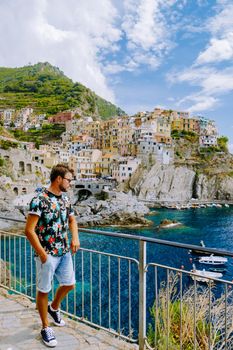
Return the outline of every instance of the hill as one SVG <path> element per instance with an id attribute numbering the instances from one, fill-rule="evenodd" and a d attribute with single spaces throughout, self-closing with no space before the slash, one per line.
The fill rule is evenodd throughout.
<path id="1" fill-rule="evenodd" d="M 77 82 L 75 83 L 70 79 L 58 68 L 53 66 L 47 62 L 16 68 L 8 68 L 0 67 L 0 108 L 9 108 L 20 109 L 27 106 L 32 107 L 38 115 L 40 113 L 45 113 L 49 116 L 61 111 L 77 108 L 90 115 L 96 116 L 100 116 L 104 119 L 117 115 L 126 114 L 121 109 L 109 102 L 98 96 L 92 91 L 83 85 Z"/>

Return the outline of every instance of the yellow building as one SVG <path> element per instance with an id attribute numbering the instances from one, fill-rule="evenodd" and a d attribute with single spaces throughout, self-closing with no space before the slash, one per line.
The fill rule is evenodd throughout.
<path id="1" fill-rule="evenodd" d="M 165 117 L 159 117 L 157 120 L 157 133 L 163 134 L 166 137 L 170 137 L 171 135 L 171 124 L 167 118 Z"/>
<path id="2" fill-rule="evenodd" d="M 102 155 L 102 159 L 101 170 L 102 175 L 111 175 L 111 165 L 116 156 L 110 153 L 105 153 L 107 154 Z"/>

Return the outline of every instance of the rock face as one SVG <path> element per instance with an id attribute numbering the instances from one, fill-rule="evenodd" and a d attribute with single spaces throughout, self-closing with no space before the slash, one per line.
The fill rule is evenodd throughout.
<path id="1" fill-rule="evenodd" d="M 229 200 L 233 200 L 233 178 L 229 176 L 225 176 L 223 177 L 219 175 L 211 176 L 213 177 L 208 177 L 202 174 L 198 176 L 198 179 L 196 183 L 196 190 L 197 198 L 200 199 L 206 200 L 210 199 Z"/>
<path id="2" fill-rule="evenodd" d="M 200 200 L 212 200 L 216 199 L 225 200 L 233 200 L 233 177 L 220 174 L 209 176 L 203 174 L 197 175 L 196 171 L 184 166 L 176 166 L 172 165 L 164 166 L 158 164 L 153 166 L 149 172 L 143 171 L 140 177 L 138 173 L 136 179 L 133 175 L 129 183 L 130 189 L 137 195 L 140 200 L 145 200 L 158 202 L 161 201 L 171 201 L 176 202 L 181 201 L 188 201 L 194 197 Z"/>
<path id="3" fill-rule="evenodd" d="M 143 181 L 141 180 L 134 188 L 135 193 L 141 200 L 156 201 L 179 201 L 177 200 L 185 201 L 192 198 L 193 189 L 193 185 L 195 177 L 195 172 L 184 167 L 164 166 L 158 165 L 154 165 L 151 169 L 148 174 L 144 175 Z"/>
<path id="4" fill-rule="evenodd" d="M 79 225 L 84 226 L 109 225 L 117 225 L 121 226 L 134 225 L 147 225 L 151 222 L 143 217 L 149 213 L 149 209 L 142 203 L 138 202 L 135 196 L 130 195 L 132 194 L 119 193 L 115 192 L 115 198 L 104 201 L 100 200 L 98 202 L 95 198 L 91 197 L 85 201 L 81 202 L 78 206 L 75 207 L 77 212 L 77 218 Z"/>

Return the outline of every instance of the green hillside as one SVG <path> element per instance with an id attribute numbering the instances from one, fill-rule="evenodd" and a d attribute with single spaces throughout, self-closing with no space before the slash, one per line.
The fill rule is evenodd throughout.
<path id="1" fill-rule="evenodd" d="M 28 106 L 32 107 L 36 113 L 46 113 L 47 116 L 55 114 L 58 112 L 74 108 L 79 108 L 88 114 L 95 116 L 100 115 L 103 119 L 118 115 L 125 114 L 122 110 L 109 102 L 99 97 L 92 91 L 79 83 L 75 83 L 67 77 L 57 68 L 47 62 L 18 68 L 8 68 L 0 67 L 0 108 L 10 108 L 19 109 Z"/>

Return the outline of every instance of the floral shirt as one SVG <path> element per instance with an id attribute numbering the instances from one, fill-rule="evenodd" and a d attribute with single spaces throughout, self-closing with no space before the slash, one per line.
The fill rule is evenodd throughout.
<path id="1" fill-rule="evenodd" d="M 61 196 L 57 196 L 46 189 L 43 189 L 37 196 L 32 199 L 30 205 L 29 214 L 37 215 L 40 217 L 35 230 L 37 234 L 41 244 L 47 253 L 56 256 L 61 256 L 68 252 L 69 250 L 68 229 L 69 231 L 69 216 L 74 214 L 71 204 L 66 194 L 64 192 Z"/>

